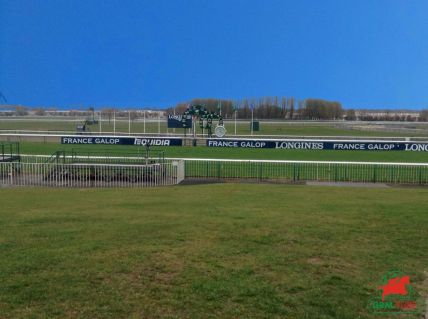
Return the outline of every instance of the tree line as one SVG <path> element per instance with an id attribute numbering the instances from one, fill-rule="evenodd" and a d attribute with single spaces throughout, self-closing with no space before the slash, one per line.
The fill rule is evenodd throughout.
<path id="1" fill-rule="evenodd" d="M 197 98 L 185 103 L 178 103 L 176 106 L 165 110 L 170 113 L 182 114 L 189 105 L 202 105 L 210 111 L 217 111 L 226 119 L 234 117 L 236 111 L 236 116 L 241 119 L 249 119 L 252 117 L 259 119 L 290 119 L 288 120 L 298 119 L 319 120 L 342 119 L 344 111 L 340 102 L 330 101 L 319 99 L 312 99 L 298 100 L 293 97 L 276 97 L 249 98 L 245 98 L 238 100 L 207 98 Z"/>
<path id="2" fill-rule="evenodd" d="M 421 110 L 418 115 L 414 114 L 410 115 L 409 112 L 399 112 L 392 110 L 386 110 L 378 112 L 367 110 L 356 110 L 352 109 L 344 110 L 340 102 L 317 99 L 311 99 L 299 100 L 292 97 L 265 97 L 261 98 L 244 98 L 239 100 L 208 98 L 196 98 L 189 101 L 176 104 L 176 106 L 165 109 L 165 113 L 182 115 L 189 105 L 202 105 L 210 111 L 220 113 L 226 119 L 233 119 L 235 116 L 240 119 L 251 119 L 252 116 L 257 119 L 300 120 L 335 120 L 342 119 L 354 121 L 354 120 L 369 121 L 405 121 L 409 122 L 416 121 L 428 122 L 428 109 Z M 130 110 L 125 110 L 118 108 L 111 107 L 97 108 L 95 116 L 95 107 L 90 107 L 85 110 L 71 110 L 58 112 L 57 108 L 42 108 L 44 107 L 33 108 L 17 105 L 18 106 L 9 105 L 8 109 L 14 109 L 14 111 L 4 111 L 0 110 L 0 115 L 5 116 L 9 115 L 24 116 L 31 114 L 39 116 L 85 116 L 98 117 L 100 112 L 104 119 L 111 121 L 114 117 L 130 117 L 132 121 L 142 117 L 151 118 L 156 118 L 159 116 L 158 112 L 140 110 L 136 109 Z"/>

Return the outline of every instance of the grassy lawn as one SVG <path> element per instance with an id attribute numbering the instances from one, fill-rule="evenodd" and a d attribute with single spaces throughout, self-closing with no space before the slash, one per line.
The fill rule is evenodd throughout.
<path id="1" fill-rule="evenodd" d="M 376 318 L 366 307 L 370 298 L 380 292 L 375 290 L 383 274 L 397 268 L 408 274 L 419 297 L 418 308 L 421 313 L 428 288 L 423 282 L 428 268 L 428 213 L 428 189 L 364 189 L 271 185 L 246 185 L 222 184 L 146 189 L 1 189 L 0 238 L 0 318 L 285 318 Z"/>
<path id="2" fill-rule="evenodd" d="M 255 131 L 253 135 L 290 135 L 313 136 L 395 136 L 423 136 L 423 133 L 418 133 L 378 131 L 366 131 L 354 129 L 354 130 L 336 127 L 335 124 L 299 124 L 286 122 L 282 123 L 277 123 L 261 122 L 260 127 L 260 131 Z M 25 130 L 48 131 L 76 131 L 76 125 L 82 122 L 72 120 L 68 121 L 43 120 L 23 121 L 13 121 L 5 119 L 0 119 L 0 130 Z M 161 121 L 160 128 L 157 122 L 146 122 L 145 128 L 145 132 L 150 133 L 155 133 L 159 132 L 164 133 L 168 132 L 172 133 L 174 129 L 167 129 L 165 121 Z M 237 123 L 237 135 L 247 135 L 251 134 L 249 122 L 247 123 Z M 129 133 L 128 121 L 116 121 L 116 132 L 120 132 Z M 140 122 L 131 122 L 131 133 L 144 133 L 144 123 Z M 113 122 L 109 123 L 107 121 L 102 123 L 102 132 L 113 132 L 114 129 Z M 234 135 L 235 130 L 233 122 L 225 122 L 225 126 L 229 137 Z M 100 125 L 93 125 L 88 128 L 93 132 L 100 132 Z M 175 129 L 177 133 L 182 134 L 183 129 Z M 198 125 L 198 133 L 201 133 Z"/>
<path id="3" fill-rule="evenodd" d="M 322 150 L 297 150 L 275 149 L 256 149 L 234 148 L 211 148 L 201 146 L 197 147 L 166 147 L 161 149 L 165 151 L 165 157 L 194 158 L 215 158 L 238 159 L 250 159 L 291 160 L 335 161 L 370 161 L 393 162 L 415 162 L 424 163 L 428 162 L 428 153 L 420 152 L 390 151 L 344 151 Z M 21 142 L 20 147 L 22 154 L 41 154 L 50 155 L 59 150 L 67 150 L 78 149 L 80 153 L 85 154 L 95 151 L 102 155 L 106 156 L 110 154 L 114 154 L 135 153 L 139 151 L 139 148 L 135 146 L 115 146 L 93 145 L 63 145 L 55 143 L 43 143 Z"/>

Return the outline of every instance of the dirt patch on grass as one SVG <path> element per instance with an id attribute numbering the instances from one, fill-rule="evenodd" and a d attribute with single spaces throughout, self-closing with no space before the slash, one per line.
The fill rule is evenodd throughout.
<path id="1" fill-rule="evenodd" d="M 306 260 L 307 263 L 313 265 L 323 265 L 324 263 L 322 259 L 317 257 L 311 257 Z"/>

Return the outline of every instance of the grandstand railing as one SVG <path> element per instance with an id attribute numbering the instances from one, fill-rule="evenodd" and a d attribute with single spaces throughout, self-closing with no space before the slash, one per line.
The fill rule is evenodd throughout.
<path id="1" fill-rule="evenodd" d="M 428 163 L 402 163 L 380 162 L 352 162 L 330 161 L 301 161 L 279 160 L 249 160 L 225 159 L 180 158 L 165 158 L 165 163 L 184 162 L 184 178 L 197 179 L 241 179 L 287 181 L 316 181 L 349 182 L 391 183 L 424 185 L 428 184 Z M 107 161 L 112 164 L 116 162 L 134 164 L 142 159 L 137 157 L 82 157 L 82 161 L 94 163 L 103 163 Z M 22 155 L 21 160 L 25 163 L 44 163 L 49 156 L 37 155 Z"/>
<path id="2" fill-rule="evenodd" d="M 83 187 L 150 187 L 172 185 L 180 183 L 184 178 L 184 163 L 179 161 L 173 161 L 169 163 L 144 165 L 118 164 L 102 164 L 92 163 L 88 164 L 76 163 L 72 164 L 54 163 L 0 163 L 0 187 L 23 186 L 73 187 L 85 188 Z"/>

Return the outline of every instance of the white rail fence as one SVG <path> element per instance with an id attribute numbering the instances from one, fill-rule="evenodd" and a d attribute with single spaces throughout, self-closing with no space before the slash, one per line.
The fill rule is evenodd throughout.
<path id="1" fill-rule="evenodd" d="M 99 164 L 95 163 L 85 164 L 78 163 L 72 164 L 50 163 L 24 163 L 14 162 L 0 163 L 0 187 L 23 186 L 73 187 L 85 188 L 83 187 L 151 187 L 173 185 L 180 183 L 184 178 L 184 163 L 179 161 L 174 161 L 169 163 L 141 165 L 119 164 Z"/>
<path id="2" fill-rule="evenodd" d="M 416 184 L 421 185 L 428 184 L 428 163 L 395 163 L 363 162 L 336 162 L 314 161 L 276 161 L 240 160 L 213 160 L 199 159 L 195 160 L 185 159 L 185 174 L 186 178 L 202 179 L 244 179 L 263 180 L 286 181 L 309 181 L 356 182 L 385 183 Z"/>
<path id="3" fill-rule="evenodd" d="M 165 163 L 173 165 L 173 163 L 181 163 L 180 181 L 185 178 L 190 179 L 242 179 L 288 181 L 346 181 L 351 182 L 394 183 L 424 185 L 428 184 L 428 163 L 403 163 L 369 162 L 309 161 L 263 160 L 204 159 L 184 158 L 166 158 Z M 66 161 L 89 163 L 116 163 L 136 165 L 142 161 L 141 157 L 118 157 L 86 156 L 80 157 L 66 157 Z M 22 155 L 22 162 L 45 163 L 49 160 L 50 156 Z"/>
<path id="4" fill-rule="evenodd" d="M 314 139 L 348 141 L 360 141 L 364 140 L 377 141 L 427 141 L 427 136 L 385 136 L 333 135 L 307 135 L 285 134 L 277 135 L 259 133 L 254 135 L 248 134 L 230 134 L 226 137 L 231 139 L 238 138 L 273 139 Z M 83 136 L 73 131 L 45 131 L 23 130 L 0 130 L 0 140 L 12 142 L 38 141 L 47 142 L 50 140 L 59 140 L 63 137 L 76 136 Z M 130 133 L 122 132 L 85 132 L 84 136 L 97 136 L 133 137 L 142 137 L 155 138 L 159 137 L 180 138 L 189 141 L 194 140 L 190 131 L 186 134 L 178 132 L 147 132 L 143 133 L 134 132 Z M 206 140 L 208 136 L 199 133 L 195 136 L 201 140 Z M 428 127 L 421 129 L 406 129 L 415 131 L 428 133 Z M 389 131 L 386 129 L 363 129 L 366 131 Z M 405 133 L 409 133 L 407 130 Z"/>
<path id="5" fill-rule="evenodd" d="M 157 161 L 162 161 L 162 159 L 155 157 L 149 159 L 145 158 L 143 154 L 140 156 L 104 156 L 82 155 L 64 155 L 60 154 L 48 155 L 20 155 L 22 163 L 47 163 L 51 162 L 64 163 L 79 163 L 86 164 L 90 163 L 105 164 L 121 164 L 138 165 L 142 165 L 149 164 L 152 160 Z M 182 159 L 176 158 L 170 159 L 163 161 L 166 163 L 171 163 L 173 159 L 175 161 Z"/>

